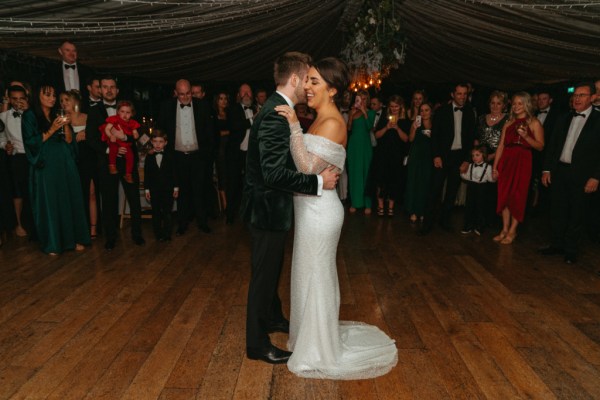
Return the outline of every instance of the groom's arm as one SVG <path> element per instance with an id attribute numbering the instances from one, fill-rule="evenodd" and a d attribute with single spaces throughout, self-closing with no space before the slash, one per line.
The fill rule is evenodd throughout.
<path id="1" fill-rule="evenodd" d="M 270 187 L 281 190 L 314 195 L 320 193 L 322 185 L 317 175 L 306 175 L 289 168 L 288 166 L 289 156 L 289 138 L 290 132 L 288 122 L 282 117 L 274 113 L 270 113 L 264 116 L 257 133 L 259 146 L 260 159 L 260 163 L 265 184 Z"/>

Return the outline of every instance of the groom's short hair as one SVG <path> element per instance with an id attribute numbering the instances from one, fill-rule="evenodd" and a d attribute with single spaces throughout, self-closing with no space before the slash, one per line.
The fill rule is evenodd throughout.
<path id="1" fill-rule="evenodd" d="M 307 69 L 312 63 L 312 57 L 306 54 L 298 52 L 288 52 L 276 59 L 274 66 L 274 79 L 276 86 L 285 85 L 290 76 L 294 73 L 297 74 Z"/>

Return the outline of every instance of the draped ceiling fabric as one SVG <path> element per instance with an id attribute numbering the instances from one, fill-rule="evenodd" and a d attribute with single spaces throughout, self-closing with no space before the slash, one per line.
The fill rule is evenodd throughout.
<path id="1" fill-rule="evenodd" d="M 141 0 L 94 1 L 90 0 L 2 0 L 0 10 L 0 48 L 56 59 L 58 43 L 64 38 L 72 38 L 78 45 L 80 60 L 98 70 L 108 70 L 165 82 L 184 76 L 194 80 L 236 81 L 271 80 L 273 60 L 283 52 L 291 50 L 305 51 L 317 58 L 338 54 L 343 45 L 345 21 L 352 21 L 360 10 L 361 0 L 243 0 L 231 1 Z M 405 0 L 395 2 L 395 11 L 402 20 L 408 40 L 406 63 L 391 74 L 392 81 L 445 82 L 462 80 L 508 88 L 535 83 L 599 77 L 600 73 L 600 1 L 556 0 L 497 1 L 491 0 Z"/>

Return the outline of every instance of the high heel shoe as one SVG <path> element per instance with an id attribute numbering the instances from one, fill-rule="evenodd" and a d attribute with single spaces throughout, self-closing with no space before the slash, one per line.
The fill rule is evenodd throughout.
<path id="1" fill-rule="evenodd" d="M 514 235 L 506 234 L 505 238 L 499 242 L 502 244 L 503 244 L 507 245 L 512 244 L 517 235 L 516 236 L 516 232 Z"/>
<path id="2" fill-rule="evenodd" d="M 96 225 L 90 225 L 90 237 L 92 240 L 97 238 L 97 234 Z"/>
<path id="3" fill-rule="evenodd" d="M 500 234 L 497 235 L 492 239 L 497 242 L 501 242 L 507 237 L 508 233 L 508 232 L 505 231 L 501 231 Z"/>
<path id="4" fill-rule="evenodd" d="M 385 216 L 384 215 L 384 208 L 382 207 L 378 207 L 377 210 L 377 215 L 381 217 Z"/>

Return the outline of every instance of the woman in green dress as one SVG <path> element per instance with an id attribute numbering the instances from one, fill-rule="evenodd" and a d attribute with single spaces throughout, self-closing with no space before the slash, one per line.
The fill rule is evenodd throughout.
<path id="1" fill-rule="evenodd" d="M 363 208 L 366 215 L 371 214 L 371 197 L 366 193 L 367 181 L 372 160 L 373 152 L 370 136 L 370 132 L 373 126 L 375 117 L 375 111 L 366 109 L 369 102 L 369 94 L 365 91 L 359 91 L 356 96 L 355 104 L 348 123 L 348 128 L 351 132 L 348 140 L 347 151 L 349 191 L 351 202 L 350 212 L 355 213 L 357 208 Z"/>
<path id="2" fill-rule="evenodd" d="M 90 245 L 90 235 L 85 213 L 79 176 L 75 160 L 77 148 L 70 125 L 69 117 L 57 116 L 55 107 L 57 98 L 56 90 L 51 85 L 42 85 L 38 91 L 34 93 L 34 107 L 23 113 L 22 128 L 23 138 L 27 157 L 30 164 L 30 192 L 35 225 L 42 249 L 47 254 L 56 255 L 66 250 L 83 250 L 85 245 Z"/>
<path id="3" fill-rule="evenodd" d="M 405 208 L 410 217 L 411 222 L 415 223 L 419 218 L 422 220 L 427 202 L 431 183 L 431 179 L 433 168 L 433 160 L 431 146 L 432 108 L 429 103 L 423 103 L 419 108 L 419 115 L 412 124 L 408 140 L 412 143 L 410 149 L 407 166 L 407 180 L 404 203 Z"/>

